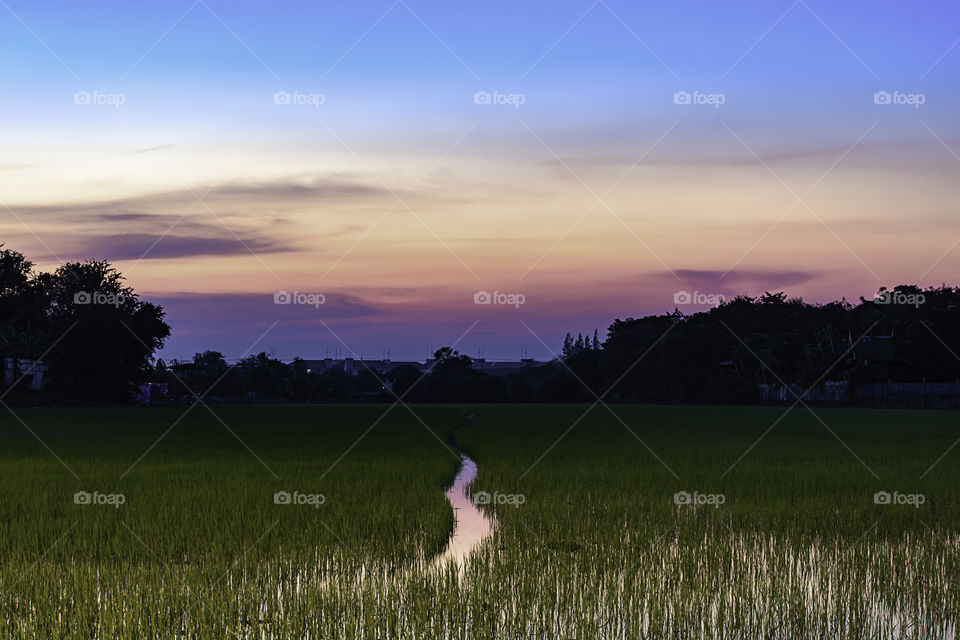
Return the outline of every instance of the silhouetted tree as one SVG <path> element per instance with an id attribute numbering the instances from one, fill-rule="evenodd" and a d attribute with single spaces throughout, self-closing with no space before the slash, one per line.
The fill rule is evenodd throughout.
<path id="1" fill-rule="evenodd" d="M 0 339 L 5 357 L 36 359 L 41 356 L 49 367 L 48 377 L 50 390 L 61 397 L 76 401 L 122 401 L 130 398 L 131 384 L 145 379 L 152 370 L 152 355 L 170 334 L 170 328 L 164 321 L 164 312 L 159 306 L 141 300 L 133 289 L 125 285 L 122 275 L 106 261 L 94 261 L 65 263 L 53 273 L 34 273 L 30 262 L 17 252 L 4 250 L 0 252 Z"/>

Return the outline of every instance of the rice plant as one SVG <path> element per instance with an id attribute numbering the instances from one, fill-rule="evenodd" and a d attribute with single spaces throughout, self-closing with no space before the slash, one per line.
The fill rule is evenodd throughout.
<path id="1" fill-rule="evenodd" d="M 614 406 L 618 419 L 598 406 L 572 428 L 586 406 L 478 406 L 472 424 L 463 426 L 461 406 L 416 406 L 414 412 L 373 405 L 309 407 L 216 407 L 220 420 L 198 410 L 179 420 L 182 408 L 19 410 L 30 431 L 10 416 L 0 417 L 0 608 L 0 638 L 422 638 L 435 639 L 570 638 L 953 638 L 960 620 L 960 543 L 957 454 L 939 459 L 960 435 L 949 412 L 817 411 L 825 425 L 808 413 L 792 412 L 768 432 L 782 409 Z M 480 466 L 470 491 L 497 526 L 461 569 L 434 561 L 448 544 L 455 517 L 443 495 L 459 469 L 463 452 Z"/>

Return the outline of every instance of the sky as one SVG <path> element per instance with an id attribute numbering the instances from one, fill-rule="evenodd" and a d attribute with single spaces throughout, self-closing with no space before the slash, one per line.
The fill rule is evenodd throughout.
<path id="1" fill-rule="evenodd" d="M 550 358 L 566 333 L 604 331 L 614 319 L 707 308 L 723 297 L 783 290 L 811 301 L 869 298 L 882 285 L 960 283 L 960 180 L 960 8 L 954 3 L 782 1 L 740 2 L 594 0 L 468 3 L 415 0 L 336 2 L 28 2 L 0 1 L 0 242 L 25 253 L 41 269 L 90 258 L 110 260 L 142 296 L 165 307 L 173 335 L 159 355 L 170 360 L 212 348 L 233 359 L 264 350 L 282 359 L 335 355 L 418 360 L 444 344 L 491 359 Z"/>

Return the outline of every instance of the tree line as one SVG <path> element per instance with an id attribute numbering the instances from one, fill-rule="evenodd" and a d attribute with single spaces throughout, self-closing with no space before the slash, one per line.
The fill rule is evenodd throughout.
<path id="1" fill-rule="evenodd" d="M 886 382 L 956 382 L 960 376 L 960 288 L 943 285 L 924 289 L 914 285 L 900 285 L 891 289 L 881 288 L 874 297 L 853 303 L 843 300 L 815 305 L 779 292 L 754 297 L 740 295 L 707 311 L 686 315 L 679 312 L 613 321 L 602 344 L 575 344 L 564 349 L 563 364 L 586 386 L 621 402 L 756 403 L 760 385 L 798 385 L 803 391 L 823 381 L 844 381 L 850 396 L 862 385 Z"/>
<path id="2" fill-rule="evenodd" d="M 404 364 L 383 372 L 361 367 L 356 375 L 338 368 L 312 372 L 301 358 L 287 365 L 265 353 L 251 355 L 230 366 L 219 352 L 205 351 L 184 362 L 167 363 L 154 357 L 171 333 L 161 306 L 142 300 L 107 261 L 68 262 L 51 273 L 39 272 L 21 253 L 0 247 L 0 368 L 7 370 L 17 362 L 42 360 L 49 367 L 44 397 L 52 402 L 129 402 L 140 383 L 166 383 L 170 399 L 189 402 L 199 395 L 214 401 L 246 400 L 307 402 L 364 401 L 451 402 L 591 402 L 599 398 L 609 402 L 751 403 L 759 401 L 760 385 L 811 387 L 823 381 L 843 381 L 850 400 L 858 387 L 878 382 L 952 382 L 960 378 L 960 287 L 901 285 L 855 303 L 844 300 L 815 305 L 777 291 L 756 297 L 741 295 L 706 311 L 685 314 L 676 309 L 666 314 L 614 320 L 604 335 L 566 335 L 561 353 L 549 363 L 535 363 L 504 376 L 478 371 L 471 358 L 447 346 L 437 351 L 428 371 Z M 24 385 L 18 385 L 11 395 L 29 395 Z"/>

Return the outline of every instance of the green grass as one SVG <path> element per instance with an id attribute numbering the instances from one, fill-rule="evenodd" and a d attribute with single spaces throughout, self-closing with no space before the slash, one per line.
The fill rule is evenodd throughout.
<path id="1" fill-rule="evenodd" d="M 960 621 L 960 469 L 960 445 L 932 467 L 960 436 L 956 413 L 834 410 L 794 410 L 772 428 L 784 409 L 615 406 L 616 418 L 603 407 L 570 406 L 474 406 L 474 423 L 464 427 L 463 406 L 404 407 L 370 406 L 213 407 L 219 419 L 199 407 L 178 422 L 185 408 L 26 410 L 0 416 L 0 638 L 693 638 L 940 638 Z M 429 560 L 444 548 L 454 521 L 443 495 L 460 463 L 445 441 L 450 432 L 480 467 L 474 491 L 524 495 L 523 505 L 493 504 L 497 531 L 473 557 L 463 577 L 429 570 Z M 75 505 L 72 496 L 79 490 L 123 494 L 124 505 Z M 922 507 L 874 504 L 875 491 L 924 494 Z M 675 505 L 677 491 L 723 494 L 721 507 Z M 325 496 L 322 506 L 273 504 L 280 490 Z"/>

